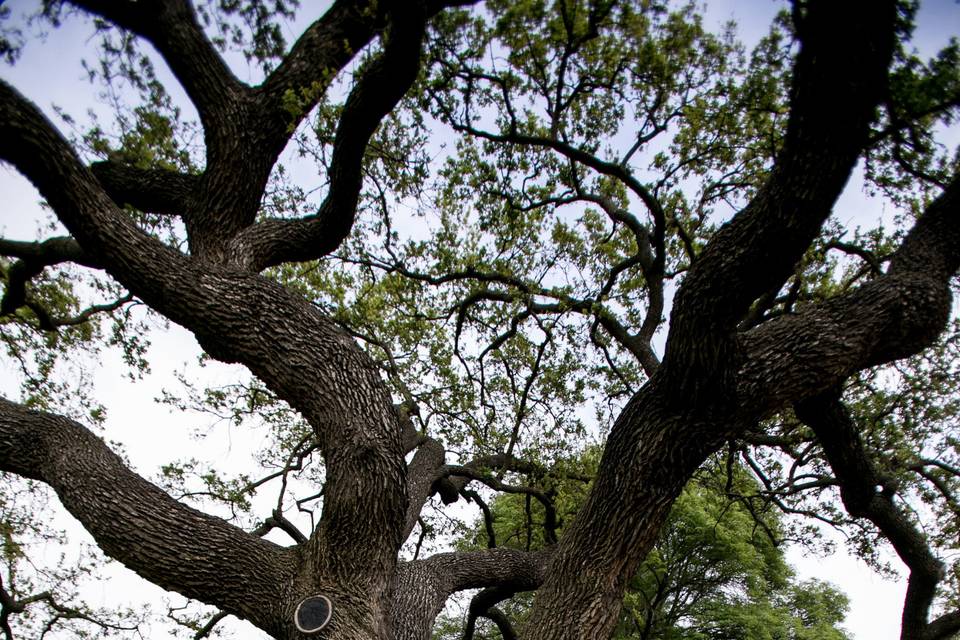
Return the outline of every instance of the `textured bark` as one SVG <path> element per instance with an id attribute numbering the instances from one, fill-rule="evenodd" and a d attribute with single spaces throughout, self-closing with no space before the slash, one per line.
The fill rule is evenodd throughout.
<path id="1" fill-rule="evenodd" d="M 291 614 L 297 598 L 322 588 L 338 596 L 338 614 L 331 625 L 332 637 L 388 637 L 392 576 L 406 512 L 406 486 L 400 426 L 387 390 L 375 367 L 354 341 L 308 303 L 273 282 L 250 273 L 224 269 L 182 255 L 144 234 L 127 218 L 37 109 L 4 83 L 0 87 L 0 130 L 5 141 L 1 157 L 15 165 L 43 194 L 87 254 L 96 255 L 112 276 L 156 310 L 193 331 L 207 352 L 225 361 L 244 363 L 274 391 L 302 413 L 315 430 L 326 462 L 325 508 L 319 526 L 304 549 L 299 579 L 286 586 L 276 604 Z M 124 559 L 134 570 L 147 570 L 136 556 Z M 187 213 L 192 217 L 203 213 L 202 209 Z M 232 181 L 245 180 L 241 172 Z M 211 188 L 206 179 L 200 189 Z"/>
<path id="2" fill-rule="evenodd" d="M 361 167 L 367 142 L 381 121 L 396 105 L 413 82 L 419 69 L 420 51 L 427 11 L 422 3 L 411 2 L 391 14 L 393 27 L 383 53 L 370 66 L 351 91 L 338 124 L 334 142 L 329 173 L 330 188 L 324 201 L 316 215 L 294 220 L 267 220 L 251 228 L 236 238 L 231 254 L 243 256 L 243 267 L 257 272 L 282 262 L 301 261 L 318 258 L 336 249 L 346 237 L 353 225 L 362 179 Z"/>
<path id="3" fill-rule="evenodd" d="M 501 586 L 517 592 L 535 589 L 543 582 L 550 551 L 529 553 L 508 549 L 490 549 L 486 551 L 438 554 L 427 559 L 399 564 L 396 574 L 396 603 L 394 611 L 394 636 L 396 640 L 428 640 L 434 621 L 450 594 L 467 589 Z"/>
<path id="4" fill-rule="evenodd" d="M 161 214 L 184 215 L 193 208 L 192 200 L 199 187 L 200 177 L 166 170 L 146 170 L 128 166 L 117 162 L 105 161 L 94 163 L 91 167 L 94 174 L 115 203 L 121 206 L 128 204 L 142 211 Z"/>
<path id="5" fill-rule="evenodd" d="M 316 530 L 293 551 L 280 550 L 218 520 L 184 509 L 128 470 L 123 475 L 105 447 L 76 424 L 68 428 L 53 416 L 31 417 L 33 423 L 56 423 L 61 431 L 84 443 L 68 449 L 74 465 L 48 464 L 53 441 L 23 426 L 28 413 L 11 402 L 0 406 L 5 469 L 49 482 L 108 553 L 157 583 L 249 619 L 276 637 L 296 637 L 292 614 L 300 598 L 319 591 L 331 596 L 336 610 L 325 638 L 391 638 L 397 552 L 407 523 L 407 475 L 403 427 L 377 369 L 354 341 L 309 303 L 266 278 L 217 263 L 248 267 L 249 258 L 228 259 L 226 244 L 251 222 L 275 155 L 265 142 L 249 139 L 256 94 L 235 81 L 222 64 L 196 65 L 210 52 L 188 4 L 173 0 L 143 4 L 87 2 L 77 3 L 155 41 L 199 109 L 206 133 L 208 167 L 198 178 L 163 172 L 144 172 L 108 164 L 86 167 L 43 115 L 13 89 L 0 81 L 0 156 L 33 182 L 74 237 L 63 245 L 13 246 L 20 253 L 43 255 L 50 264 L 68 249 L 79 262 L 89 256 L 151 307 L 194 332 L 205 351 L 224 361 L 243 363 L 312 425 L 325 460 L 324 510 Z M 352 221 L 363 148 L 379 122 L 413 81 L 426 11 L 438 11 L 442 2 L 404 16 L 404 28 L 386 46 L 391 55 L 360 82 L 347 112 L 339 154 L 348 200 L 331 247 L 342 240 Z M 183 215 L 194 256 L 188 257 L 139 231 L 118 206 L 127 203 L 153 211 Z M 248 552 L 246 544 L 278 553 L 282 569 L 257 573 L 259 600 L 237 585 L 263 553 Z M 167 571 L 169 562 L 202 557 L 202 550 L 217 557 L 202 573 Z M 99 486 L 111 474 L 124 477 L 116 492 L 95 500 Z M 30 437 L 46 443 L 35 457 L 21 455 Z M 212 536 L 186 536 L 187 525 L 214 529 Z M 392 89 L 385 94 L 371 93 L 371 83 L 388 80 Z M 374 24 L 367 19 L 363 39 L 374 35 Z M 416 499 L 422 504 L 427 490 L 414 485 Z M 171 552 L 166 562 L 156 557 L 165 549 Z M 310 68 L 310 73 L 325 76 L 324 69 Z M 176 516 L 189 522 L 177 529 Z M 78 485 L 69 492 L 68 477 Z M 197 59 L 179 57 L 194 52 Z"/>
<path id="6" fill-rule="evenodd" d="M 431 495 L 438 470 L 443 466 L 445 453 L 442 445 L 435 440 L 429 439 L 420 445 L 407 468 L 407 478 L 409 502 L 405 526 L 401 537 L 405 540 L 413 530 L 416 524 L 424 505 Z"/>

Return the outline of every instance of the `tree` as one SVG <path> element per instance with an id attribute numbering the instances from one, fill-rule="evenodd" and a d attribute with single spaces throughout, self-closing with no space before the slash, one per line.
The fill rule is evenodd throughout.
<path id="1" fill-rule="evenodd" d="M 690 481 L 676 501 L 655 544 L 629 582 L 614 638 L 646 640 L 664 639 L 683 640 L 786 638 L 847 639 L 847 634 L 836 626 L 844 620 L 847 597 L 829 584 L 818 581 L 796 582 L 781 547 L 775 545 L 783 536 L 779 513 L 771 510 L 758 518 L 745 505 L 729 498 L 726 471 L 712 460 Z M 456 545 L 459 550 L 474 550 L 489 546 L 491 531 L 498 545 L 519 549 L 542 548 L 545 543 L 539 526 L 533 524 L 545 521 L 541 505 L 527 503 L 527 496 L 499 495 L 490 505 L 489 518 L 473 527 Z M 486 599 L 498 596 L 493 588 L 476 594 L 468 608 L 466 622 L 458 618 L 443 620 L 443 638 L 492 637 L 479 634 L 477 616 L 489 617 L 503 638 L 513 637 L 529 610 L 530 598 L 517 599 L 507 607 L 484 609 Z M 571 521 L 586 494 L 585 483 L 569 479 L 555 485 L 556 502 L 566 508 L 557 514 L 558 521 Z M 749 489 L 753 479 L 741 469 L 735 475 L 738 493 Z M 594 469 L 599 456 L 588 450 L 584 465 Z"/>
<path id="2" fill-rule="evenodd" d="M 52 489 L 105 553 L 155 584 L 244 619 L 276 638 L 300 637 L 293 616 L 303 598 L 321 592 L 334 604 L 328 638 L 426 638 L 446 599 L 465 588 L 536 589 L 523 638 L 607 638 L 614 632 L 623 595 L 690 477 L 716 454 L 748 464 L 764 490 L 737 498 L 754 510 L 770 503 L 851 528 L 868 554 L 877 536 L 888 540 L 910 573 L 901 638 L 945 639 L 960 629 L 955 566 L 939 558 L 956 543 L 958 462 L 952 368 L 951 283 L 959 265 L 957 162 L 934 142 L 938 127 L 955 117 L 960 97 L 956 42 L 925 63 L 907 45 L 915 6 L 909 3 L 797 1 L 748 58 L 730 36 L 708 34 L 691 7 L 672 8 L 659 2 L 499 2 L 461 11 L 462 1 L 336 2 L 287 49 L 275 19 L 292 11 L 286 2 L 44 2 L 39 19 L 55 24 L 78 13 L 94 17 L 102 58 L 87 68 L 117 106 L 115 126 L 79 127 L 71 142 L 17 89 L 0 81 L 0 157 L 34 185 L 69 235 L 32 242 L 4 240 L 4 340 L 26 375 L 22 401 L 0 400 L 0 470 Z M 136 474 L 83 423 L 100 416 L 93 402 L 71 413 L 54 365 L 62 353 L 115 342 L 137 367 L 142 347 L 130 308 L 137 305 L 190 330 L 210 359 L 244 365 L 255 379 L 206 393 L 208 408 L 275 421 L 278 445 L 263 458 L 278 469 L 262 479 L 227 479 L 203 471 L 207 492 L 237 508 L 272 476 L 281 486 L 276 510 L 253 530 L 194 508 Z M 432 494 L 448 503 L 470 493 L 472 483 L 529 495 L 551 513 L 552 496 L 536 483 L 564 471 L 559 452 L 584 433 L 582 407 L 593 406 L 608 433 L 595 478 L 578 516 L 562 529 L 545 517 L 545 550 L 491 549 L 400 558 Z M 890 230 L 849 231 L 829 215 L 861 159 L 869 185 L 903 212 Z M 93 615 L 22 587 L 8 570 L 1 593 L 0 629 L 43 600 L 63 619 Z M 293 186 L 277 161 L 290 142 L 319 165 L 326 185 L 318 203 Z M 321 515 L 305 534 L 289 520 L 284 493 L 293 474 L 313 483 Z M 151 45 L 196 109 L 198 138 L 168 93 L 143 44 Z M 258 85 L 241 82 L 221 53 L 234 46 L 264 70 Z M 4 526 L 11 559 L 34 521 L 14 502 Z M 844 510 L 811 508 L 811 493 L 838 496 Z M 401 231 L 394 218 L 411 205 L 423 228 Z M 455 149 L 443 150 L 431 133 L 441 126 L 459 135 Z M 7 29 L 2 51 L 15 59 L 21 33 Z M 288 533 L 292 547 L 262 538 L 272 528 Z M 190 464 L 169 467 L 173 481 L 190 476 Z"/>

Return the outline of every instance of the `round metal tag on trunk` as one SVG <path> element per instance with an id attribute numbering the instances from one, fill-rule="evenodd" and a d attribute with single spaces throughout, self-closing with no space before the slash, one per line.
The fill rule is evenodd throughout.
<path id="1" fill-rule="evenodd" d="M 332 615 L 332 602 L 324 595 L 316 594 L 303 599 L 297 606 L 294 615 L 295 625 L 300 632 L 308 634 L 317 633 L 327 625 Z"/>

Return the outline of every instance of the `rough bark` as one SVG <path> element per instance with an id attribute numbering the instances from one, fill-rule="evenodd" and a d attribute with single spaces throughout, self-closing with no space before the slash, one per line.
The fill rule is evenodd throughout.
<path id="1" fill-rule="evenodd" d="M 76 3 L 154 41 L 197 106 L 206 132 L 207 168 L 201 177 L 141 171 L 105 163 L 87 168 L 40 111 L 5 83 L 0 83 L 0 133 L 5 141 L 0 155 L 34 183 L 76 240 L 12 247 L 27 257 L 49 263 L 70 258 L 99 265 L 154 309 L 191 330 L 208 353 L 225 361 L 243 363 L 312 424 L 327 466 L 323 514 L 315 531 L 294 551 L 282 551 L 285 574 L 258 575 L 264 600 L 246 599 L 231 577 L 259 557 L 239 544 L 199 545 L 202 536 L 187 541 L 198 546 L 192 553 L 180 546 L 185 533 L 162 517 L 153 519 L 157 526 L 141 528 L 121 514 L 166 510 L 216 526 L 219 537 L 273 550 L 271 546 L 227 524 L 180 507 L 129 471 L 119 491 L 87 506 L 100 483 L 119 463 L 77 424 L 67 428 L 54 417 L 33 417 L 34 422 L 54 423 L 72 438 L 90 441 L 71 450 L 74 468 L 20 455 L 25 445 L 23 408 L 5 401 L 0 407 L 5 469 L 49 482 L 109 554 L 155 582 L 247 618 L 276 637 L 295 637 L 292 612 L 301 597 L 322 590 L 336 602 L 327 638 L 390 638 L 395 565 L 407 518 L 407 483 L 401 423 L 377 369 L 351 338 L 307 302 L 269 280 L 245 270 L 218 265 L 248 266 L 249 258 L 227 260 L 226 243 L 250 224 L 276 153 L 248 136 L 255 93 L 239 84 L 220 61 L 196 65 L 212 53 L 187 3 L 174 0 L 145 4 L 86 2 Z M 443 8 L 441 2 L 418 12 L 406 12 L 386 47 L 388 54 L 358 85 L 349 105 L 338 152 L 348 206 L 336 214 L 344 218 L 325 251 L 339 243 L 350 228 L 359 184 L 359 165 L 367 139 L 414 79 L 425 15 Z M 140 231 L 118 207 L 128 203 L 146 210 L 181 215 L 186 222 L 193 257 L 185 256 Z M 167 563 L 154 557 L 166 548 L 173 558 L 199 558 L 203 549 L 217 557 L 208 573 L 195 576 L 165 570 Z M 391 14 L 389 6 L 385 14 L 364 23 L 361 38 L 369 39 Z M 126 543 L 138 548 L 137 530 L 155 546 L 151 553 L 130 553 Z M 309 54 L 306 72 L 327 78 L 330 68 L 317 68 L 316 52 Z M 389 81 L 392 90 L 385 94 L 371 93 L 371 83 Z M 116 510 L 116 527 L 99 516 Z M 68 476 L 78 484 L 78 491 L 66 491 Z M 336 59 L 341 67 L 356 51 Z M 319 22 L 336 21 L 336 11 Z"/>
<path id="2" fill-rule="evenodd" d="M 515 592 L 535 589 L 543 582 L 550 551 L 526 552 L 503 548 L 472 552 L 438 554 L 426 559 L 399 564 L 396 575 L 396 605 L 394 611 L 394 631 L 396 640 L 428 640 L 434 620 L 451 594 L 462 590 L 497 586 L 511 589 Z"/>
<path id="3" fill-rule="evenodd" d="M 115 161 L 103 161 L 94 163 L 91 168 L 103 187 L 118 206 L 128 205 L 145 212 L 176 215 L 184 215 L 193 208 L 192 200 L 199 187 L 200 177 L 167 170 L 135 168 Z"/>
<path id="4" fill-rule="evenodd" d="M 339 596 L 338 614 L 330 628 L 342 637 L 388 637 L 391 581 L 406 511 L 406 487 L 400 426 L 388 392 L 375 367 L 351 338 L 309 304 L 273 282 L 250 273 L 216 267 L 208 260 L 190 259 L 143 233 L 124 215 L 91 172 L 36 108 L 5 83 L 0 87 L 0 130 L 5 141 L 1 154 L 35 184 L 86 253 L 95 256 L 111 275 L 156 310 L 193 331 L 206 350 L 221 360 L 244 363 L 276 393 L 300 411 L 316 432 L 326 464 L 325 508 L 319 525 L 302 552 L 302 567 L 298 579 L 284 590 L 290 593 L 278 601 L 291 614 L 296 603 L 291 596 L 323 588 Z M 205 224 L 219 225 L 203 207 L 187 212 L 187 219 L 207 217 Z M 217 191 L 206 178 L 200 187 L 210 200 Z M 137 557 L 124 558 L 134 570 L 146 570 Z M 242 183 L 247 177 L 241 171 L 230 179 Z M 230 224 L 222 229 L 229 236 Z"/>

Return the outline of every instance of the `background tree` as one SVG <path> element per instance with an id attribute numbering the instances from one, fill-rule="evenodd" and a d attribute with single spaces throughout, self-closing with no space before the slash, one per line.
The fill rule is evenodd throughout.
<path id="1" fill-rule="evenodd" d="M 4 575 L 0 629 L 11 637 L 14 625 L 132 627 L 137 620 L 106 616 L 44 586 L 73 576 L 30 571 L 30 541 L 50 534 L 18 497 L 49 486 L 105 553 L 156 584 L 216 609 L 208 621 L 179 615 L 202 638 L 227 614 L 245 619 L 275 638 L 299 637 L 292 615 L 301 598 L 322 591 L 335 605 L 328 638 L 425 638 L 448 597 L 467 588 L 495 588 L 498 595 L 536 589 L 523 638 L 606 638 L 615 633 L 624 593 L 659 536 L 678 496 L 703 463 L 720 454 L 731 479 L 741 460 L 760 483 L 726 487 L 760 527 L 770 504 L 851 530 L 863 555 L 887 539 L 910 572 L 901 637 L 939 640 L 959 630 L 955 566 L 942 561 L 956 547 L 958 463 L 951 288 L 958 261 L 956 158 L 934 141 L 959 108 L 958 48 L 953 42 L 927 63 L 909 49 L 912 4 L 796 2 L 748 56 L 729 33 L 709 34 L 692 7 L 652 2 L 496 2 L 461 11 L 457 2 L 336 2 L 288 48 L 276 21 L 294 10 L 286 2 L 44 2 L 37 19 L 46 24 L 92 15 L 101 57 L 86 66 L 113 109 L 109 124 L 62 115 L 70 140 L 12 85 L 0 83 L 0 157 L 32 182 L 69 235 L 4 241 L 3 341 L 24 375 L 20 399 L 0 401 L 0 469 L 12 475 L 4 501 Z M 190 330 L 209 359 L 242 365 L 250 374 L 228 387 L 189 388 L 166 401 L 269 428 L 258 472 L 231 478 L 194 460 L 176 461 L 155 484 L 134 473 L 87 426 L 103 414 L 58 364 L 115 343 L 136 375 L 145 366 L 142 324 L 161 318 Z M 485 508 L 478 488 L 524 495 L 544 508 L 543 550 L 499 548 L 423 555 L 446 512 L 423 507 L 467 498 Z M 561 529 L 550 479 L 571 476 L 563 458 L 598 437 L 584 418 L 591 409 L 603 431 L 604 451 L 579 514 Z M 863 161 L 869 186 L 901 212 L 888 228 L 852 230 L 830 215 L 855 165 Z M 316 162 L 324 184 L 311 193 L 278 160 L 286 149 Z M 196 123 L 171 99 L 160 60 L 196 111 Z M 253 83 L 242 82 L 227 60 L 232 49 L 259 70 Z M 7 28 L 2 51 L 12 60 L 25 36 Z M 250 497 L 277 489 L 266 513 Z M 457 137 L 443 148 L 441 129 Z"/>
<path id="2" fill-rule="evenodd" d="M 714 460 L 703 467 L 684 489 L 673 506 L 656 543 L 629 582 L 614 638 L 648 640 L 660 639 L 701 640 L 729 638 L 756 639 L 813 638 L 843 640 L 850 636 L 836 626 L 843 621 L 847 606 L 847 597 L 830 584 L 815 580 L 804 582 L 795 580 L 779 543 L 784 538 L 780 512 L 773 509 L 757 515 L 727 493 L 736 486 L 734 495 L 759 492 L 751 477 L 739 469 L 728 486 L 726 470 Z M 542 525 L 547 518 L 542 505 L 528 496 L 500 495 L 490 505 L 488 519 L 477 523 L 455 546 L 462 551 L 498 545 L 525 550 L 542 548 L 546 544 Z M 441 618 L 439 638 L 513 638 L 528 612 L 531 599 L 526 593 L 484 613 L 486 620 L 477 618 L 486 599 L 496 592 L 489 588 L 472 598 L 464 619 L 457 617 Z M 571 520 L 584 499 L 588 484 L 576 478 L 552 483 L 558 523 Z M 598 452 L 589 450 L 577 466 L 582 474 L 595 472 Z"/>

